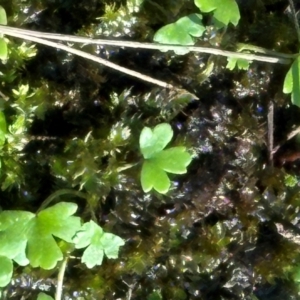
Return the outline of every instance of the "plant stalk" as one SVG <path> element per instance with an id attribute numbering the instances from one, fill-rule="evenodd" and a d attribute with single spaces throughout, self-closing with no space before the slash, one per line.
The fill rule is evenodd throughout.
<path id="1" fill-rule="evenodd" d="M 68 260 L 68 256 L 66 256 L 63 261 L 60 267 L 57 280 L 57 286 L 55 296 L 55 300 L 61 300 L 62 296 L 63 286 L 64 275 L 65 273 L 66 267 Z"/>
<path id="2" fill-rule="evenodd" d="M 248 53 L 233 52 L 216 48 L 192 46 L 169 45 L 150 43 L 145 43 L 125 41 L 98 39 L 77 36 L 57 34 L 20 29 L 8 26 L 0 25 L 0 33 L 22 38 L 23 35 L 25 39 L 35 41 L 28 37 L 36 37 L 46 39 L 50 39 L 69 42 L 88 44 L 109 45 L 107 46 L 125 47 L 156 50 L 167 51 L 174 50 L 172 51 L 181 50 L 211 54 L 234 58 L 239 58 L 254 61 L 259 61 L 273 63 L 289 64 L 299 54 L 286 54 L 261 48 L 259 47 L 249 45 L 253 51 L 265 53 L 267 55 L 259 55 Z"/>

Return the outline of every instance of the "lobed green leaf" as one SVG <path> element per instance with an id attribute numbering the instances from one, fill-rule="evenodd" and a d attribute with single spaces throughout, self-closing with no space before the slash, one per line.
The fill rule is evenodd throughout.
<path id="1" fill-rule="evenodd" d="M 72 238 L 81 226 L 80 218 L 72 216 L 75 212 L 77 208 L 77 204 L 61 202 L 53 206 L 42 211 L 36 215 L 32 213 L 24 211 L 4 211 L 0 213 L 0 255 L 5 256 L 16 261 L 21 265 L 25 265 L 29 263 L 34 267 L 41 267 L 45 269 L 50 269 L 54 268 L 58 261 L 63 259 L 62 253 L 53 236 L 55 236 L 67 242 L 73 242 Z"/>
<path id="2" fill-rule="evenodd" d="M 190 163 L 192 159 L 191 155 L 187 152 L 185 147 L 174 147 L 169 149 L 159 152 L 161 153 L 156 154 L 151 160 L 152 162 L 160 168 L 167 172 L 177 174 L 183 174 L 187 172 L 186 168 Z"/>
<path id="3" fill-rule="evenodd" d="M 230 23 L 231 23 L 236 26 L 238 24 L 240 17 L 239 9 L 237 4 L 235 0 L 194 0 L 195 5 L 203 12 L 212 12 L 213 10 L 214 17 L 217 21 L 225 25 L 226 26 Z"/>
<path id="4" fill-rule="evenodd" d="M 152 130 L 151 128 L 147 127 L 144 128 L 141 133 L 139 142 L 141 151 L 145 159 L 151 158 L 151 157 L 165 148 L 166 146 L 171 140 L 173 136 L 173 131 L 170 125 L 166 123 L 163 123 L 158 125 Z"/>
<path id="5" fill-rule="evenodd" d="M 161 168 L 156 163 L 151 160 L 145 160 L 142 167 L 141 176 L 141 181 L 142 187 L 144 192 L 148 192 L 153 188 L 158 192 L 163 194 L 167 193 L 170 187 L 170 181 L 165 171 Z"/>
<path id="6" fill-rule="evenodd" d="M 248 70 L 249 68 L 250 62 L 247 60 L 238 58 L 234 58 L 230 57 L 231 58 L 227 58 L 228 64 L 227 62 L 226 68 L 230 70 L 232 70 L 236 67 L 240 70 Z"/>
<path id="7" fill-rule="evenodd" d="M 104 254 L 109 258 L 117 258 L 118 256 L 119 247 L 124 245 L 124 240 L 117 236 L 113 234 L 104 232 L 101 227 L 91 220 L 90 222 L 84 224 L 73 239 L 76 248 L 78 249 L 87 247 L 82 256 L 81 261 L 83 263 L 85 263 L 88 268 L 92 268 L 96 265 L 101 265 L 103 260 Z"/>
<path id="8" fill-rule="evenodd" d="M 159 29 L 156 33 L 154 37 L 154 41 L 160 43 L 164 44 L 183 45 L 192 45 L 196 44 L 193 37 L 201 37 L 205 30 L 206 30 L 202 23 L 202 16 L 199 14 L 191 14 L 191 15 L 183 17 L 174 23 L 169 24 Z M 186 54 L 188 51 L 177 50 L 176 53 L 179 54 Z"/>

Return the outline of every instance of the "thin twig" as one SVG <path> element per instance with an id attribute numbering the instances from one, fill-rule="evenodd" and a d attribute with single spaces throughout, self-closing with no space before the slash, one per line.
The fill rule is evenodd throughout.
<path id="1" fill-rule="evenodd" d="M 288 134 L 286 139 L 281 143 L 274 148 L 272 152 L 273 156 L 283 144 L 294 137 L 295 136 L 300 133 L 300 126 L 297 127 L 297 128 L 293 130 Z"/>
<path id="2" fill-rule="evenodd" d="M 114 46 L 121 47 L 125 47 L 156 50 L 167 51 L 173 50 L 174 51 L 183 50 L 187 51 L 204 53 L 223 56 L 227 57 L 244 59 L 252 61 L 259 61 L 273 63 L 290 64 L 294 58 L 300 54 L 286 54 L 278 52 L 265 49 L 264 53 L 270 56 L 257 55 L 249 53 L 245 53 L 235 52 L 214 48 L 207 47 L 189 46 L 171 45 L 147 43 L 143 43 L 127 41 L 110 40 L 89 38 L 69 35 L 65 35 L 26 30 L 2 25 L 0 25 L 0 33 L 9 35 L 14 36 L 17 34 L 35 37 L 58 40 L 60 41 L 80 43 L 89 44 L 96 44 Z M 257 47 L 258 50 L 263 48 Z M 254 50 L 255 46 L 252 47 Z M 19 35 L 16 37 L 20 37 Z"/>
<path id="3" fill-rule="evenodd" d="M 67 264 L 68 258 L 68 256 L 66 256 L 63 261 L 60 267 L 57 280 L 57 284 L 55 296 L 55 300 L 61 300 L 63 288 L 63 284 L 64 276 Z"/>
<path id="4" fill-rule="evenodd" d="M 273 156 L 274 138 L 274 104 L 272 100 L 270 100 L 268 110 L 268 146 L 269 158 L 269 162 L 272 167 L 273 164 Z"/>
<path id="5" fill-rule="evenodd" d="M 293 18 L 293 19 L 295 26 L 297 34 L 298 40 L 299 46 L 300 44 L 300 30 L 299 23 L 298 21 L 296 12 L 293 0 L 289 0 L 290 7 Z"/>
<path id="6" fill-rule="evenodd" d="M 103 59 L 99 57 L 73 48 L 60 43 L 57 43 L 35 37 L 13 32 L 5 32 L 5 34 L 19 38 L 31 41 L 59 49 L 64 50 L 68 52 L 82 57 L 96 62 L 111 68 L 118 71 L 137 78 L 154 84 L 162 87 L 170 89 L 175 88 L 170 84 L 163 81 L 158 80 L 151 77 L 135 71 L 122 67 L 107 60 Z"/>

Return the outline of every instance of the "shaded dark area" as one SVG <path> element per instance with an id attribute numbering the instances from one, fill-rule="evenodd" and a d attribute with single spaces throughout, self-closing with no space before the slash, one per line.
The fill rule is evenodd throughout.
<path id="1" fill-rule="evenodd" d="M 147 299 L 155 291 L 160 291 L 163 299 L 201 299 L 205 300 L 232 299 L 298 299 L 299 285 L 294 276 L 300 263 L 299 249 L 300 219 L 299 213 L 300 197 L 300 146 L 298 137 L 288 140 L 287 135 L 300 125 L 300 109 L 290 104 L 290 96 L 282 93 L 282 86 L 288 66 L 254 62 L 247 71 L 230 71 L 225 68 L 226 59 L 190 53 L 183 56 L 154 51 L 85 47 L 86 51 L 96 54 L 115 63 L 180 87 L 197 96 L 199 100 L 182 98 L 177 92 L 160 89 L 142 81 L 54 49 L 37 46 L 37 55 L 26 61 L 23 68 L 19 68 L 14 82 L 9 85 L 7 80 L 4 85 L 5 94 L 19 85 L 29 83 L 30 87 L 38 89 L 40 94 L 24 99 L 14 97 L 13 103 L 4 104 L 10 126 L 22 108 L 28 118 L 25 131 L 26 143 L 20 140 L 13 157 L 4 158 L 3 187 L 0 193 L 2 209 L 22 209 L 35 212 L 49 195 L 60 189 L 80 190 L 90 195 L 91 203 L 87 203 L 74 197 L 57 199 L 79 203 L 78 213 L 85 221 L 92 218 L 91 210 L 104 230 L 118 235 L 127 241 L 116 260 L 105 260 L 102 265 L 89 270 L 77 260 L 70 260 L 65 276 L 64 299 Z M 242 15 L 239 25 L 235 28 L 229 26 L 226 33 L 229 41 L 223 40 L 224 47 L 230 49 L 238 41 L 286 53 L 298 52 L 298 44 L 293 22 L 287 13 L 287 1 L 253 1 L 237 1 Z M 139 151 L 139 134 L 144 126 L 153 126 L 162 122 L 170 123 L 175 133 L 171 145 L 184 145 L 195 155 L 186 175 L 170 175 L 174 186 L 166 195 L 143 192 L 140 185 L 141 155 Z M 98 20 L 105 14 L 105 5 L 111 5 L 113 13 L 119 11 L 125 3 L 116 1 L 28 1 L 29 12 L 21 14 L 15 25 L 29 29 L 66 34 L 105 32 L 105 21 L 113 23 L 110 19 Z M 126 21 L 108 29 L 120 39 L 149 42 L 156 29 L 196 10 L 193 5 L 167 0 L 162 3 L 145 1 L 140 11 L 132 14 L 138 21 L 126 31 Z M 37 291 L 42 290 L 53 295 L 58 270 L 44 271 L 18 267 L 3 299 L 36 299 Z M 274 144 L 279 146 L 272 162 L 268 162 L 267 131 L 267 114 L 270 101 L 275 103 L 274 126 Z M 19 0 L 2 4 L 11 17 L 15 11 Z M 206 64 L 214 61 L 214 69 L 204 81 L 201 76 Z M 205 46 L 214 45 L 216 36 L 205 40 Z M 82 251 L 76 250 L 75 256 L 81 257 Z M 212 20 L 206 16 L 203 20 L 208 23 Z M 163 7 L 174 7 L 169 11 Z"/>

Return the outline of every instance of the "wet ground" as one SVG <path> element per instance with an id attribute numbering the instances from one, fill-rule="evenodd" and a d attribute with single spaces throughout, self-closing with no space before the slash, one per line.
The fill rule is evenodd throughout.
<path id="1" fill-rule="evenodd" d="M 173 83 L 195 95 L 187 100 L 173 91 L 167 91 L 107 70 L 77 58 L 60 65 L 60 53 L 41 47 L 38 56 L 28 63 L 22 76 L 31 80 L 36 85 L 41 77 L 50 84 L 52 99 L 43 119 L 34 118 L 28 132 L 28 142 L 22 151 L 22 169 L 25 174 L 21 186 L 22 197 L 17 189 L 3 192 L 3 209 L 23 208 L 34 211 L 49 194 L 63 188 L 82 189 L 91 195 L 91 205 L 98 222 L 107 231 L 121 236 L 126 242 L 117 260 L 105 260 L 102 266 L 89 270 L 75 259 L 70 261 L 65 276 L 65 299 L 173 299 L 257 299 L 261 300 L 298 299 L 299 289 L 300 188 L 298 184 L 300 173 L 300 141 L 297 135 L 289 139 L 289 134 L 300 126 L 300 108 L 291 105 L 289 96 L 282 93 L 282 84 L 288 67 L 253 62 L 248 71 L 229 71 L 225 69 L 226 60 L 215 58 L 215 68 L 205 81 L 199 82 L 200 67 L 209 61 L 210 56 L 189 54 L 181 57 L 149 51 L 116 50 L 110 54 L 110 59 L 159 79 Z M 175 133 L 172 145 L 185 144 L 194 157 L 186 175 L 172 176 L 173 186 L 167 195 L 142 192 L 139 180 L 140 164 L 130 168 L 123 167 L 140 161 L 138 139 L 142 126 L 154 126 L 161 122 L 170 122 Z M 283 1 L 252 1 L 254 6 L 242 6 L 242 22 L 239 31 L 233 35 L 232 40 L 246 40 L 259 46 L 271 48 L 284 36 L 290 37 L 277 50 L 289 53 L 296 52 L 292 25 L 288 21 Z M 35 299 L 38 290 L 53 292 L 56 281 L 56 272 L 17 268 L 14 281 L 6 290 L 5 299 Z M 268 144 L 268 107 L 274 102 L 274 146 L 280 145 L 271 159 Z M 76 198 L 71 198 L 80 205 L 79 214 L 85 220 L 92 218 L 87 204 Z M 86 144 L 81 141 L 92 131 L 92 137 Z M 75 160 L 74 166 L 67 166 L 66 160 Z M 160 292 L 162 297 L 155 298 L 154 290 Z M 265 40 L 266 27 L 271 43 Z"/>

